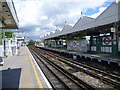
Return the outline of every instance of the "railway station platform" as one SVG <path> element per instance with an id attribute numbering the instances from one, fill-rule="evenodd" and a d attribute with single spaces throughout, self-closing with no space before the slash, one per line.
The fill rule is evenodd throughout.
<path id="1" fill-rule="evenodd" d="M 119 64 L 117 65 L 120 66 L 120 56 L 119 55 L 113 56 L 109 54 L 100 54 L 87 52 L 83 53 L 84 52 L 72 51 L 64 49 L 59 49 L 44 47 L 39 47 L 41 48 L 53 51 L 66 54 L 72 56 L 74 60 L 75 59 L 78 57 L 78 56 L 86 59 L 94 60 L 98 60 L 98 62 L 106 61 L 108 64 L 113 63 Z"/>
<path id="2" fill-rule="evenodd" d="M 3 88 L 30 88 L 51 88 L 51 86 L 47 80 L 43 73 L 39 67 L 31 54 L 26 46 L 24 46 L 19 49 L 19 54 L 17 55 L 13 55 L 15 56 L 8 57 L 4 59 L 4 63 L 3 66 L 0 67 L 0 80 L 1 78 L 0 87 Z"/>

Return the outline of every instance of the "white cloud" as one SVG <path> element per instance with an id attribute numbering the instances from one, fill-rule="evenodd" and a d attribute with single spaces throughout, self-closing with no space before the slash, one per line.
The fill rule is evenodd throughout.
<path id="1" fill-rule="evenodd" d="M 43 16 L 42 15 L 41 20 L 45 21 L 43 20 L 48 20 L 48 17 L 47 16 Z"/>
<path id="2" fill-rule="evenodd" d="M 38 1 L 19 1 L 21 0 L 15 2 L 15 3 L 18 15 L 20 22 L 20 26 L 24 26 L 30 24 L 36 25 L 38 22 L 37 20 L 39 15 L 40 15 L 39 11 L 41 7 L 42 3 L 41 3 Z"/>
<path id="3" fill-rule="evenodd" d="M 107 1 L 110 1 L 108 0 L 75 0 L 15 0 L 15 6 L 17 11 L 18 17 L 20 22 L 19 22 L 21 30 L 23 30 L 30 36 L 31 34 L 28 33 L 32 33 L 32 37 L 33 36 L 38 37 L 44 34 L 56 29 L 56 25 L 58 28 L 62 28 L 64 26 L 64 22 L 67 21 L 67 24 L 71 24 L 71 25 L 75 24 L 78 19 L 79 19 L 81 15 L 81 11 L 87 10 L 88 8 L 95 9 L 96 7 L 100 7 L 99 12 L 93 15 L 91 15 L 91 17 L 95 17 L 101 13 L 106 7 L 102 7 L 101 6 Z"/>

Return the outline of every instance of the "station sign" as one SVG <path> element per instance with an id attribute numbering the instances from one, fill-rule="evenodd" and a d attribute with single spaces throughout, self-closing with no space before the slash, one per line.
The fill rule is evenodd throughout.
<path id="1" fill-rule="evenodd" d="M 103 37 L 103 45 L 112 45 L 112 41 L 111 37 Z"/>
<path id="2" fill-rule="evenodd" d="M 73 41 L 73 47 L 76 47 L 77 46 L 77 42 L 75 41 Z"/>

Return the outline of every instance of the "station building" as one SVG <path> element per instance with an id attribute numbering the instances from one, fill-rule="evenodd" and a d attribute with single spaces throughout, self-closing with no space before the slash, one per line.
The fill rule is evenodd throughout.
<path id="1" fill-rule="evenodd" d="M 105 10 L 96 18 L 93 18 L 85 16 L 80 17 L 80 18 L 75 24 L 73 27 L 69 25 L 65 25 L 61 32 L 60 30 L 58 30 L 55 31 L 55 33 L 52 33 L 48 34 L 41 38 L 43 40 L 46 47 L 61 48 L 65 48 L 69 50 L 73 50 L 83 52 L 101 53 L 104 54 L 118 55 L 120 52 L 120 3 L 119 0 L 116 4 L 116 2 L 114 2 Z M 90 38 L 89 42 L 86 38 L 86 36 L 89 36 Z"/>
<path id="2" fill-rule="evenodd" d="M 13 29 L 18 29 L 18 22 L 19 22 L 15 8 L 13 0 L 0 0 L 0 56 L 7 56 L 4 54 L 10 53 L 10 54 L 14 52 L 17 53 L 17 50 L 14 49 L 17 49 L 16 42 L 17 44 L 16 39 L 12 38 L 7 38 L 5 37 L 5 33 Z M 11 52 L 8 52 L 9 51 Z"/>

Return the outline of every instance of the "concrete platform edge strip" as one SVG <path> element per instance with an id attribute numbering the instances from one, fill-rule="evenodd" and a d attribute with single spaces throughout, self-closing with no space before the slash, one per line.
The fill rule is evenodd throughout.
<path id="1" fill-rule="evenodd" d="M 82 56 L 86 58 L 87 57 L 92 59 L 103 59 L 104 61 L 111 60 L 112 63 L 113 60 L 117 62 L 119 62 L 120 61 L 120 59 L 108 58 L 107 57 L 105 58 L 105 57 L 101 57 L 101 56 L 93 56 L 88 54 L 82 54 L 82 53 L 79 53 L 79 55 L 81 58 Z M 58 52 L 68 53 L 73 55 L 77 55 L 78 53 L 77 52 L 71 52 L 70 50 L 69 52 L 66 51 L 65 50 L 60 50 L 61 49 L 45 48 L 45 49 L 56 51 Z M 44 48 L 44 47 L 43 47 Z"/>
<path id="2" fill-rule="evenodd" d="M 32 55 L 27 46 L 27 49 L 29 53 L 32 58 L 32 60 L 33 60 L 35 64 L 42 76 L 46 83 L 48 87 L 48 88 L 52 88 L 52 87 L 45 76 L 40 68 Z"/>

